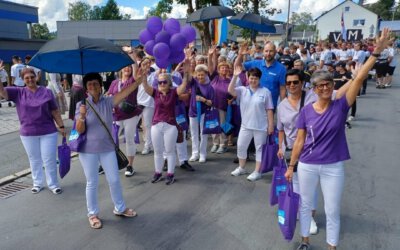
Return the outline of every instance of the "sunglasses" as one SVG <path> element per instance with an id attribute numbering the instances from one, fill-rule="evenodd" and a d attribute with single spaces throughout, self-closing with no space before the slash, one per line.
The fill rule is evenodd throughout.
<path id="1" fill-rule="evenodd" d="M 163 81 L 158 81 L 158 85 L 163 85 L 168 84 L 168 81 L 166 80 L 161 80 Z"/>
<path id="2" fill-rule="evenodd" d="M 23 78 L 27 80 L 30 79 L 34 79 L 36 77 L 34 76 L 27 76 L 29 77 L 25 77 Z"/>
<path id="3" fill-rule="evenodd" d="M 333 83 L 331 82 L 325 82 L 327 83 L 317 84 L 315 87 L 319 90 L 323 90 L 324 88 L 331 89 L 333 87 Z"/>
<path id="4" fill-rule="evenodd" d="M 289 86 L 293 83 L 294 85 L 298 85 L 300 82 L 300 80 L 295 80 L 293 81 L 286 81 L 286 85 Z"/>

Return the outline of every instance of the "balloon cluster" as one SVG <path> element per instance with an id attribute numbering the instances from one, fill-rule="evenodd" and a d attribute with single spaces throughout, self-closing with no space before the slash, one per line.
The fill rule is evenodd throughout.
<path id="1" fill-rule="evenodd" d="M 183 61 L 185 57 L 184 50 L 187 44 L 195 40 L 196 36 L 196 30 L 188 24 L 181 27 L 179 21 L 173 18 L 169 18 L 163 23 L 161 18 L 152 16 L 148 19 L 146 28 L 140 32 L 139 37 L 140 42 L 144 45 L 144 49 L 146 53 L 155 57 L 156 65 L 161 68 L 166 68 L 173 63 L 179 63 Z"/>

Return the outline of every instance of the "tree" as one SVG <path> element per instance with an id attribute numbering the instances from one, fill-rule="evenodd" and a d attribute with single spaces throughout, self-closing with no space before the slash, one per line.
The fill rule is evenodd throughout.
<path id="1" fill-rule="evenodd" d="M 99 6 L 95 6 L 90 10 L 89 14 L 90 18 L 90 20 L 101 20 L 102 18 L 102 12 L 103 8 Z"/>
<path id="2" fill-rule="evenodd" d="M 373 12 L 379 16 L 384 20 L 390 20 L 394 19 L 396 20 L 400 19 L 400 14 L 398 6 L 395 2 L 395 0 L 380 0 L 373 4 L 371 4 L 366 6 L 369 10 Z"/>
<path id="3" fill-rule="evenodd" d="M 302 12 L 300 13 L 292 12 L 292 15 L 290 19 L 290 23 L 294 25 L 294 31 L 314 31 L 315 29 L 315 25 L 313 25 L 314 20 L 313 22 L 312 14 L 308 12 Z"/>
<path id="4" fill-rule="evenodd" d="M 54 37 L 54 35 L 51 35 L 49 31 L 48 27 L 46 23 L 42 24 L 37 23 L 32 25 L 32 37 L 35 39 L 42 39 L 46 40 L 53 39 Z"/>
<path id="5" fill-rule="evenodd" d="M 102 20 L 122 20 L 123 16 L 121 15 L 117 4 L 115 1 L 116 0 L 108 0 L 106 4 L 102 9 Z"/>
<path id="6" fill-rule="evenodd" d="M 82 1 L 78 1 L 74 3 L 69 3 L 68 12 L 68 16 L 69 20 L 89 20 L 91 17 L 91 6 L 88 4 Z"/>
<path id="7" fill-rule="evenodd" d="M 166 17 L 167 19 L 167 13 L 171 13 L 172 9 L 173 0 L 160 0 L 157 5 L 148 12 L 148 16 L 157 16 L 165 19 Z"/>

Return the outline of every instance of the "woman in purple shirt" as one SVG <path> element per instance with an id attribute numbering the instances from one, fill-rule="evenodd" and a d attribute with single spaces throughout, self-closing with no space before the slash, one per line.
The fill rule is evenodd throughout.
<path id="1" fill-rule="evenodd" d="M 42 170 L 45 165 L 46 181 L 49 188 L 54 194 L 60 194 L 62 191 L 59 185 L 57 177 L 56 151 L 57 147 L 57 130 L 55 121 L 64 137 L 65 135 L 63 121 L 54 97 L 50 89 L 36 85 L 36 74 L 32 68 L 24 68 L 20 74 L 25 83 L 25 87 L 7 87 L 4 89 L 2 84 L 0 84 L 0 96 L 7 100 L 13 101 L 16 104 L 17 112 L 20 122 L 20 128 L 21 140 L 28 155 L 32 174 L 33 184 L 32 193 L 37 194 L 43 189 L 45 176 Z"/>
<path id="2" fill-rule="evenodd" d="M 162 171 L 164 159 L 163 156 L 163 152 L 167 159 L 168 167 L 166 182 L 166 186 L 175 183 L 174 173 L 176 161 L 176 144 L 178 133 L 175 111 L 175 106 L 180 95 L 186 92 L 187 80 L 183 82 L 178 88 L 172 88 L 172 84 L 171 75 L 166 73 L 159 73 L 157 80 L 157 88 L 152 87 L 147 84 L 147 77 L 143 78 L 142 85 L 146 93 L 154 98 L 154 103 L 155 107 L 151 130 L 151 136 L 154 152 L 155 173 L 152 180 L 152 183 L 156 183 L 162 180 Z M 144 73 L 144 75 L 147 75 L 150 69 L 149 65 L 143 65 L 141 69 Z M 186 58 L 185 67 L 189 68 L 189 62 Z M 186 75 L 184 79 L 188 79 Z"/>
<path id="3" fill-rule="evenodd" d="M 138 89 L 129 94 L 119 105 L 114 108 L 113 119 L 120 128 L 121 130 L 124 129 L 124 131 L 126 142 L 126 152 L 129 163 L 127 167 L 126 166 L 125 176 L 129 177 L 134 175 L 133 163 L 136 152 L 135 133 L 142 109 L 138 107 L 137 103 L 137 99 Z M 128 66 L 119 71 L 119 79 L 113 81 L 108 91 L 108 95 L 112 96 L 120 92 L 124 89 L 133 84 L 134 84 L 135 80 L 132 74 L 132 66 Z"/>
<path id="4" fill-rule="evenodd" d="M 331 73 L 324 71 L 315 72 L 311 80 L 315 92 L 318 96 L 318 100 L 304 107 L 300 113 L 297 124 L 298 131 L 288 169 L 285 175 L 288 181 L 292 181 L 294 167 L 298 160 L 298 175 L 301 199 L 300 218 L 302 241 L 297 249 L 306 250 L 310 248 L 309 241 L 311 214 L 314 196 L 317 189 L 318 182 L 320 182 L 325 204 L 325 211 L 327 219 L 327 237 L 328 249 L 336 249 L 339 240 L 341 199 L 344 183 L 344 174 L 343 161 L 350 159 L 345 133 L 345 126 L 348 110 L 354 102 L 363 82 L 379 56 L 390 41 L 390 31 L 385 28 L 382 32 L 380 37 L 376 39 L 376 47 L 372 55 L 359 71 L 346 93 L 338 99 L 332 100 L 334 82 Z"/>
<path id="5" fill-rule="evenodd" d="M 86 179 L 86 193 L 88 216 L 91 228 L 98 229 L 102 228 L 102 223 L 98 216 L 99 210 L 97 195 L 98 177 L 98 165 L 101 164 L 104 170 L 109 187 L 114 207 L 113 213 L 118 216 L 133 217 L 137 215 L 134 210 L 126 207 L 122 194 L 122 190 L 118 173 L 118 164 L 115 150 L 115 146 L 106 129 L 102 124 L 96 113 L 99 115 L 107 127 L 110 132 L 111 130 L 113 118 L 112 110 L 117 106 L 131 93 L 136 90 L 141 77 L 138 77 L 138 81 L 112 96 L 103 96 L 102 91 L 103 84 L 102 77 L 97 73 L 89 73 L 83 77 L 83 84 L 88 93 L 88 97 L 85 104 L 81 103 L 77 103 L 77 113 L 75 118 L 76 124 L 76 129 L 79 134 L 86 133 L 86 140 L 83 144 L 79 152 L 79 157 Z"/>

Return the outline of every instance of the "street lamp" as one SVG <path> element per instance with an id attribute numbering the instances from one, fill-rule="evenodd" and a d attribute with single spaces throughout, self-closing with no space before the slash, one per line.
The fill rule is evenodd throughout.
<path id="1" fill-rule="evenodd" d="M 288 12 L 287 16 L 286 29 L 285 44 L 286 47 L 288 44 L 288 39 L 289 27 L 290 11 L 290 4 L 291 0 L 288 0 Z"/>

